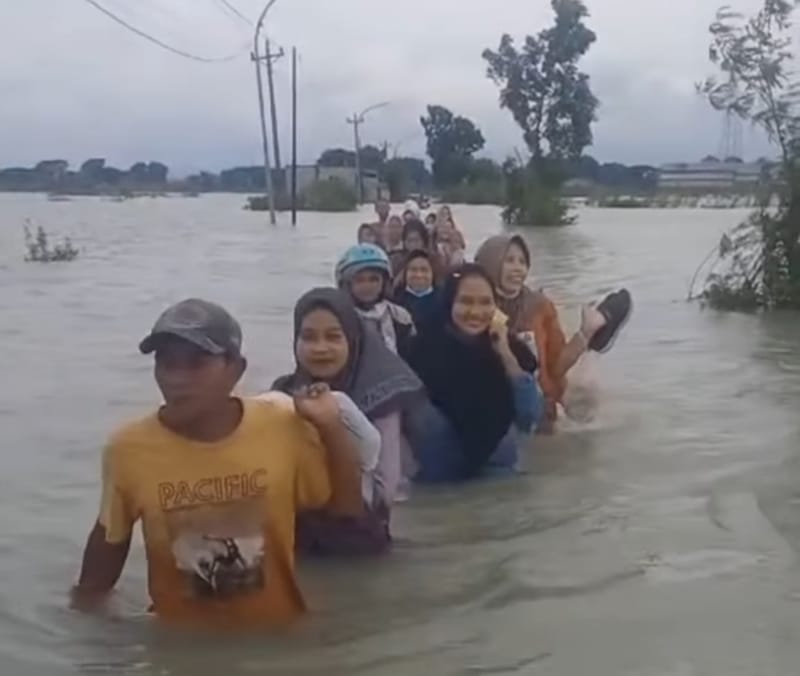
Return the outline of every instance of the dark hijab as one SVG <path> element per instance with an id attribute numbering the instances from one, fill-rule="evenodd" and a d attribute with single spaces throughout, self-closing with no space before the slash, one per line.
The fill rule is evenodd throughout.
<path id="1" fill-rule="evenodd" d="M 413 232 L 418 234 L 422 240 L 424 249 L 429 250 L 430 248 L 430 232 L 423 222 L 415 218 L 416 219 L 406 222 L 403 231 L 403 242 L 404 246 L 408 235 Z"/>
<path id="2" fill-rule="evenodd" d="M 419 379 L 403 360 L 389 350 L 380 336 L 362 322 L 349 295 L 342 290 L 331 288 L 317 288 L 308 292 L 297 301 L 294 313 L 294 344 L 296 345 L 304 318 L 311 312 L 318 309 L 325 309 L 337 317 L 347 340 L 349 349 L 348 361 L 340 374 L 329 384 L 332 390 L 345 392 L 368 417 L 375 419 L 403 409 L 409 401 L 422 394 L 423 386 Z M 271 388 L 290 394 L 298 388 L 312 383 L 314 379 L 296 363 L 295 372 L 277 379 Z"/>
<path id="3" fill-rule="evenodd" d="M 474 264 L 466 264 L 450 273 L 444 283 L 437 319 L 419 336 L 409 357 L 409 362 L 425 384 L 432 402 L 450 422 L 461 444 L 465 457 L 468 477 L 479 473 L 511 427 L 515 414 L 512 386 L 503 364 L 495 350 L 489 331 L 477 336 L 467 336 L 455 326 L 452 319 L 452 311 L 461 283 L 468 278 L 481 277 L 494 289 L 491 279 L 481 267 Z M 513 336 L 509 336 L 509 344 L 523 367 L 535 366 L 535 359 L 525 346 Z M 526 366 L 521 355 L 525 354 Z"/>

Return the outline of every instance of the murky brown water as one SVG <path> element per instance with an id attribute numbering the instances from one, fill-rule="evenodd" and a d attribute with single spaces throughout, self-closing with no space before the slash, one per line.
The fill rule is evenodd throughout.
<path id="1" fill-rule="evenodd" d="M 800 316 L 722 316 L 683 302 L 695 265 L 740 213 L 725 211 L 583 211 L 576 227 L 526 232 L 535 253 L 537 280 L 555 296 L 572 326 L 578 301 L 624 282 L 636 295 L 636 315 L 614 351 L 596 366 L 605 401 L 597 422 L 535 443 L 528 453 L 529 474 L 517 480 L 419 493 L 396 513 L 397 550 L 388 560 L 307 566 L 302 573 L 315 615 L 288 636 L 235 640 L 179 636 L 156 628 L 142 611 L 146 604 L 142 550 L 136 547 L 121 584 L 113 619 L 86 618 L 65 610 L 66 593 L 74 578 L 85 535 L 97 512 L 100 446 L 114 426 L 158 403 L 148 360 L 137 354 L 136 343 L 165 304 L 195 294 L 225 303 L 242 320 L 251 367 L 245 388 L 261 388 L 290 365 L 290 312 L 296 297 L 311 284 L 329 283 L 335 257 L 353 239 L 359 216 L 303 214 L 298 228 L 266 226 L 261 215 L 241 211 L 239 197 L 141 200 L 118 204 L 89 199 L 55 204 L 40 196 L 0 196 L 0 483 L 3 515 L 0 530 L 0 659 L 2 674 L 104 673 L 189 676 L 280 674 L 659 676 L 797 676 L 800 657 L 800 586 L 795 553 L 800 541 Z M 86 250 L 81 260 L 64 266 L 24 264 L 21 224 L 29 216 L 50 230 L 70 234 Z M 455 212 L 472 245 L 498 229 L 496 209 L 461 207 Z"/>

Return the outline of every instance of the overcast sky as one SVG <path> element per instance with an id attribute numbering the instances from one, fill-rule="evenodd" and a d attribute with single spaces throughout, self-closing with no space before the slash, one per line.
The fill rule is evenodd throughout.
<path id="1" fill-rule="evenodd" d="M 221 0 L 98 0 L 123 18 L 175 47 L 211 58 L 239 54 L 234 61 L 218 64 L 195 63 L 167 53 L 115 24 L 83 0 L 0 0 L 0 166 L 31 164 L 43 158 L 63 158 L 75 163 L 91 155 L 125 167 L 137 159 L 160 159 L 180 173 L 202 168 L 215 168 L 259 162 L 260 141 L 253 67 L 246 54 L 253 30 L 224 11 Z M 280 0 L 268 17 L 268 33 L 276 44 L 300 49 L 300 159 L 312 163 L 324 147 L 352 145 L 352 129 L 344 122 L 347 114 L 386 99 L 393 104 L 370 115 L 363 129 L 364 142 L 400 143 L 400 153 L 424 154 L 424 141 L 418 119 L 428 103 L 439 103 L 475 120 L 487 138 L 486 154 L 501 159 L 522 141 L 508 113 L 498 108 L 496 87 L 485 77 L 482 49 L 496 46 L 503 31 L 518 37 L 539 31 L 551 21 L 550 2 L 540 0 Z M 707 27 L 722 0 L 588 0 L 591 27 L 599 37 L 584 63 L 600 102 L 592 154 L 602 161 L 658 163 L 694 159 L 720 151 L 723 121 L 694 91 L 694 83 L 709 72 Z M 276 66 L 279 115 L 288 157 L 289 62 L 286 58 Z M 768 152 L 762 139 L 747 127 L 743 129 L 744 155 L 754 157 Z M 265 0 L 231 0 L 246 15 L 254 19 Z M 751 10 L 760 0 L 727 0 L 733 7 Z"/>

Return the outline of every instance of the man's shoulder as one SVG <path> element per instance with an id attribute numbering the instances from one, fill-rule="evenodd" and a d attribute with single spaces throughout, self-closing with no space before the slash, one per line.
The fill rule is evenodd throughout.
<path id="1" fill-rule="evenodd" d="M 160 426 L 156 412 L 148 415 L 133 419 L 119 426 L 110 436 L 107 445 L 111 448 L 123 448 L 137 445 L 143 442 L 152 441 L 153 437 L 159 434 Z"/>
<path id="2" fill-rule="evenodd" d="M 273 391 L 251 397 L 243 400 L 251 420 L 257 430 L 272 434 L 283 429 L 289 432 L 300 432 L 307 433 L 308 424 L 296 411 L 293 398 L 285 393 Z"/>

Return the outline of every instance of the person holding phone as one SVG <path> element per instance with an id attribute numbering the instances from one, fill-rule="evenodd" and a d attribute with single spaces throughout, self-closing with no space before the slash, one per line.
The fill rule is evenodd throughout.
<path id="1" fill-rule="evenodd" d="M 420 468 L 415 479 L 422 482 L 449 482 L 473 479 L 488 475 L 514 474 L 518 463 L 519 436 L 531 434 L 543 409 L 535 375 L 537 361 L 530 349 L 501 323 L 495 322 L 496 294 L 490 278 L 479 265 L 466 264 L 450 273 L 442 289 L 440 317 L 415 339 L 409 357 L 409 363 L 424 383 L 430 400 L 428 405 L 416 407 L 407 418 L 408 437 Z"/>

